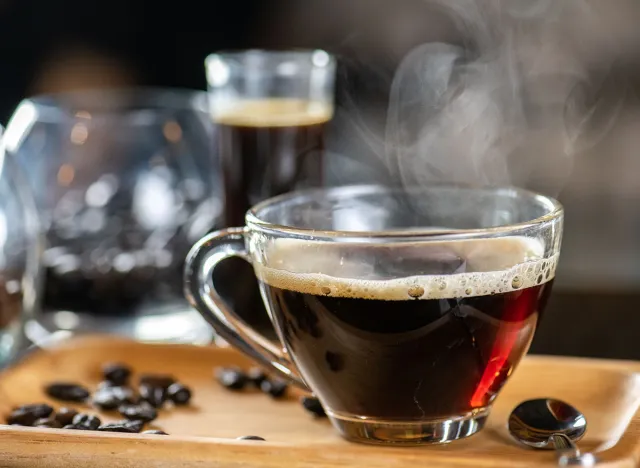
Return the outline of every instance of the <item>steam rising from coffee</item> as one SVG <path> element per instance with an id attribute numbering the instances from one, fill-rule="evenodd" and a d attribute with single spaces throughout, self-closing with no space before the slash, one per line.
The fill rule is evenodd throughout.
<path id="1" fill-rule="evenodd" d="M 433 3 L 452 19 L 464 40 L 459 44 L 432 42 L 416 47 L 404 58 L 393 79 L 388 110 L 384 160 L 395 182 L 407 186 L 446 182 L 488 186 L 514 185 L 556 196 L 564 184 L 579 154 L 597 143 L 610 129 L 618 114 L 624 99 L 623 85 L 615 86 L 615 95 L 605 96 L 600 92 L 604 84 L 613 80 L 614 49 L 597 13 L 584 0 L 483 0 L 438 0 Z"/>

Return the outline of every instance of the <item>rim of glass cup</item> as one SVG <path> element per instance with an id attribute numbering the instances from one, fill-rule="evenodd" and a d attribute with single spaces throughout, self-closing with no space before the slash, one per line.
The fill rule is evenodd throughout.
<path id="1" fill-rule="evenodd" d="M 245 57 L 252 54 L 276 57 L 286 57 L 286 55 L 304 57 L 313 57 L 313 54 L 320 53 L 325 54 L 329 60 L 327 64 L 336 62 L 336 58 L 334 54 L 322 48 L 291 48 L 275 49 L 253 48 L 248 48 L 246 49 L 223 49 L 209 54 L 205 59 L 205 64 L 216 57 L 223 58 L 234 58 Z M 324 63 L 322 66 L 326 66 Z"/>
<path id="2" fill-rule="evenodd" d="M 515 187 L 478 187 L 450 184 L 432 184 L 428 187 L 399 188 L 372 184 L 340 187 L 308 189 L 287 193 L 264 201 L 251 208 L 246 215 L 246 224 L 249 229 L 254 229 L 267 234 L 284 234 L 310 240 L 330 241 L 336 238 L 365 239 L 411 239 L 420 238 L 431 240 L 481 238 L 512 234 L 546 224 L 561 217 L 564 211 L 561 203 L 550 197 L 531 191 Z M 260 211 L 298 198 L 300 202 L 311 201 L 320 194 L 325 198 L 332 197 L 357 196 L 387 192 L 402 194 L 410 192 L 428 191 L 435 188 L 447 188 L 474 191 L 482 191 L 506 195 L 516 198 L 528 198 L 537 202 L 547 208 L 547 213 L 529 221 L 485 228 L 436 230 L 425 228 L 405 230 L 352 231 L 330 230 L 320 230 L 309 228 L 288 226 L 268 222 L 260 218 Z"/>
<path id="3" fill-rule="evenodd" d="M 205 59 L 205 68 L 208 73 L 215 72 L 217 68 L 222 67 L 222 63 L 231 60 L 242 60 L 252 56 L 265 57 L 277 59 L 294 58 L 309 58 L 310 64 L 309 70 L 314 70 L 335 68 L 337 63 L 335 55 L 323 49 L 317 48 L 266 49 L 256 48 L 250 48 L 248 49 L 226 49 L 211 53 Z M 208 79 L 210 87 L 213 84 L 211 79 Z"/>
<path id="4" fill-rule="evenodd" d="M 177 109 L 194 110 L 208 114 L 208 97 L 207 92 L 203 90 L 184 88 L 152 87 L 135 87 L 100 89 L 90 89 L 41 94 L 28 97 L 21 101 L 18 108 L 31 104 L 37 108 L 39 119 L 54 118 L 61 115 L 75 115 L 82 118 L 84 109 L 88 112 L 93 112 L 96 116 L 113 114 L 124 110 L 135 111 L 149 109 Z"/>

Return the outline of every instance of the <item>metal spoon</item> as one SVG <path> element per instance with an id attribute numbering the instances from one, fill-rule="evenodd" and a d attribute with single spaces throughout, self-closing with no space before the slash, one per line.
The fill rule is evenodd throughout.
<path id="1" fill-rule="evenodd" d="M 595 466 L 596 458 L 590 453 L 582 454 L 574 443 L 583 437 L 587 428 L 587 422 L 583 414 L 572 406 L 562 401 L 553 399 L 535 399 L 523 402 L 514 409 L 509 417 L 508 424 L 509 433 L 518 441 L 523 444 L 538 449 L 557 450 L 559 466 Z"/>

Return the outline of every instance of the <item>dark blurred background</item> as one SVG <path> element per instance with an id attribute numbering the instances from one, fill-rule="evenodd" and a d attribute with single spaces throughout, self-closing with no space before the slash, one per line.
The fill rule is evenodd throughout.
<path id="1" fill-rule="evenodd" d="M 208 2 L 183 1 L 162 3 L 118 0 L 89 2 L 76 0 L 0 0 L 0 123 L 5 124 L 19 101 L 26 96 L 77 89 L 142 85 L 206 89 L 203 61 L 207 54 L 220 49 L 318 47 L 337 54 L 341 61 L 338 97 L 338 108 L 357 108 L 371 129 L 383 125 L 389 85 L 398 64 L 408 51 L 419 44 L 436 40 L 463 44 L 464 32 L 428 0 L 268 0 L 244 0 Z M 633 1 L 615 0 L 592 4 L 598 8 L 597 25 L 603 29 L 620 56 L 615 68 L 627 87 L 619 117 L 601 140 L 577 160 L 559 196 L 567 209 L 566 232 L 556 290 L 533 348 L 534 352 L 640 359 L 640 345 L 636 338 L 640 324 L 640 222 L 640 159 L 638 155 L 640 124 L 637 89 L 640 84 L 640 58 L 639 7 Z M 333 141 L 344 154 L 334 164 L 349 166 L 354 180 L 383 177 L 374 162 L 354 155 L 367 152 L 367 141 L 360 132 L 349 133 L 339 118 L 334 122 Z M 620 82 L 606 82 L 600 93 L 618 93 Z M 595 62 L 610 49 L 592 48 Z M 589 29 L 581 33 L 590 38 Z"/>

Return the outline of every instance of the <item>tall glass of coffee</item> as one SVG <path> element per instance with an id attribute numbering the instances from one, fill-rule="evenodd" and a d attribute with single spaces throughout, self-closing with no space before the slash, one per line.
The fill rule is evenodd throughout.
<path id="1" fill-rule="evenodd" d="M 294 192 L 260 203 L 247 213 L 244 227 L 211 233 L 195 245 L 188 256 L 185 273 L 185 292 L 190 301 L 224 339 L 259 362 L 316 394 L 337 430 L 350 441 L 387 444 L 443 443 L 472 435 L 483 427 L 495 398 L 528 349 L 551 290 L 561 245 L 563 209 L 555 200 L 523 190 L 447 186 L 395 189 L 373 185 Z M 261 293 L 282 345 L 276 345 L 262 336 L 221 299 L 211 274 L 217 263 L 234 255 L 251 262 L 260 284 Z"/>
<path id="2" fill-rule="evenodd" d="M 246 50 L 242 51 L 211 54 L 206 60 L 206 70 L 209 87 L 210 111 L 215 131 L 215 146 L 221 162 L 224 187 L 224 222 L 226 227 L 243 225 L 246 211 L 260 201 L 297 189 L 322 186 L 323 180 L 323 158 L 325 130 L 334 113 L 335 59 L 323 50 L 282 51 Z M 257 283 L 249 267 L 241 262 L 223 264 L 217 274 L 221 291 L 228 301 L 232 302 L 239 314 L 264 331 L 271 328 L 259 294 Z"/>

